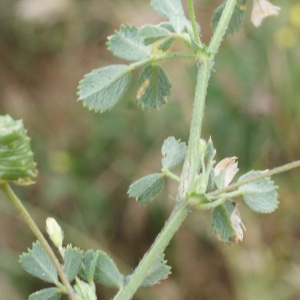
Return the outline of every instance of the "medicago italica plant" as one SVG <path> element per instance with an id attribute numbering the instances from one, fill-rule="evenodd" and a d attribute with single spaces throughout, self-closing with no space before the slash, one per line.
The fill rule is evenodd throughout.
<path id="1" fill-rule="evenodd" d="M 246 0 L 227 0 L 217 8 L 212 18 L 213 35 L 209 43 L 205 44 L 201 39 L 201 31 L 195 17 L 193 1 L 188 0 L 188 18 L 186 17 L 180 0 L 151 0 L 151 6 L 156 12 L 166 17 L 166 21 L 156 25 L 148 24 L 140 28 L 130 25 L 124 25 L 108 39 L 107 48 L 116 56 L 130 63 L 105 66 L 88 74 L 80 81 L 78 89 L 78 99 L 87 109 L 102 113 L 111 109 L 119 102 L 129 86 L 133 70 L 141 68 L 136 95 L 138 105 L 147 110 L 160 107 L 166 103 L 171 91 L 171 83 L 167 74 L 160 62 L 180 58 L 193 59 L 198 69 L 189 139 L 187 143 L 173 137 L 166 138 L 162 146 L 161 171 L 148 175 L 131 184 L 128 190 L 128 195 L 137 199 L 138 203 L 143 205 L 147 204 L 162 190 L 165 180 L 170 179 L 178 183 L 178 191 L 174 198 L 174 209 L 165 225 L 149 250 L 144 256 L 132 274 L 126 275 L 122 274 L 113 260 L 102 250 L 89 250 L 85 252 L 71 245 L 63 246 L 63 230 L 53 218 L 47 218 L 46 225 L 48 234 L 60 257 L 58 258 L 21 202 L 11 189 L 9 183 L 22 184 L 31 184 L 37 175 L 36 166 L 25 129 L 22 122 L 13 120 L 10 116 L 1 116 L 0 121 L 0 186 L 20 212 L 38 240 L 27 253 L 20 255 L 20 262 L 27 272 L 53 285 L 29 295 L 30 300 L 47 299 L 60 299 L 64 293 L 71 299 L 90 300 L 96 299 L 95 281 L 117 289 L 115 300 L 131 299 L 139 287 L 151 286 L 168 277 L 171 267 L 167 265 L 164 256 L 164 250 L 185 219 L 194 211 L 211 210 L 211 230 L 222 242 L 232 244 L 243 240 L 245 228 L 236 204 L 242 200 L 252 211 L 260 213 L 271 213 L 278 207 L 277 187 L 271 179 L 271 176 L 300 166 L 299 161 L 269 170 L 248 172 L 239 177 L 235 183 L 230 184 L 238 171 L 237 158 L 232 156 L 215 163 L 216 150 L 210 137 L 206 142 L 202 137 L 201 132 L 208 83 L 220 45 L 226 34 L 232 34 L 239 29 L 245 12 Z M 280 8 L 265 0 L 254 0 L 251 19 L 255 26 L 260 26 L 265 17 L 278 14 Z M 172 45 L 177 40 L 182 41 L 186 48 L 184 52 L 172 52 Z M 175 174 L 173 169 L 182 163 L 182 174 Z"/>

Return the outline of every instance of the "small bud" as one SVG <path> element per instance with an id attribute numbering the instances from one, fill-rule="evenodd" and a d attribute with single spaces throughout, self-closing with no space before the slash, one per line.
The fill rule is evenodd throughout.
<path id="1" fill-rule="evenodd" d="M 62 246 L 63 239 L 64 237 L 63 232 L 61 228 L 58 224 L 56 220 L 54 218 L 48 217 L 46 220 L 46 230 L 50 238 L 53 243 L 57 248 L 61 248 Z"/>

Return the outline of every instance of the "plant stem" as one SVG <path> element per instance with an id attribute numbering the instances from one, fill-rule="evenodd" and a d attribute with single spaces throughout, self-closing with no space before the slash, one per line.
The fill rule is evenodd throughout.
<path id="1" fill-rule="evenodd" d="M 218 190 L 212 192 L 207 194 L 209 196 L 216 196 L 235 190 L 241 186 L 255 181 L 275 175 L 300 167 L 300 160 L 298 160 L 275 168 L 271 170 L 267 170 L 263 171 L 257 175 L 245 180 L 237 182 L 226 187 L 222 189 Z"/>
<path id="2" fill-rule="evenodd" d="M 54 253 L 52 249 L 37 226 L 27 210 L 19 199 L 10 187 L 8 183 L 6 182 L 0 185 L 0 186 L 4 192 L 8 197 L 21 214 L 27 224 L 43 247 L 56 269 L 61 280 L 71 300 L 76 300 L 76 298 L 73 289 L 68 280 L 61 267 L 60 263 Z"/>
<path id="3" fill-rule="evenodd" d="M 165 60 L 181 58 L 185 58 L 194 59 L 195 57 L 195 53 L 183 52 L 172 52 L 170 53 L 154 54 L 150 57 L 144 60 L 143 60 L 130 64 L 129 67 L 130 70 L 134 70 L 138 68 L 153 62 L 165 61 Z"/>
<path id="4" fill-rule="evenodd" d="M 196 20 L 194 7 L 193 2 L 193 0 L 188 0 L 188 7 L 189 15 L 192 26 L 193 31 L 193 35 L 195 42 L 201 46 L 201 43 L 200 38 L 198 34 L 197 28 L 197 24 Z"/>
<path id="5" fill-rule="evenodd" d="M 189 209 L 186 205 L 182 204 L 177 204 L 167 222 L 161 232 L 156 239 L 149 250 L 144 256 L 135 270 L 129 283 L 122 289 L 119 292 L 114 298 L 114 300 L 127 300 L 131 299 L 133 295 L 142 283 L 146 277 L 148 272 L 154 264 L 158 258 L 163 252 L 178 229 L 189 213 Z"/>
<path id="6" fill-rule="evenodd" d="M 185 196 L 188 191 L 190 186 L 193 186 L 198 168 L 199 163 L 198 148 L 199 140 L 201 136 L 201 131 L 203 119 L 206 95 L 207 91 L 208 83 L 214 62 L 214 58 L 225 34 L 237 0 L 227 0 L 226 4 L 221 17 L 212 38 L 208 48 L 208 55 L 203 57 L 203 53 L 200 53 L 201 60 L 198 64 L 198 70 L 197 83 L 195 93 L 194 106 L 189 139 L 187 155 L 185 160 L 181 177 L 181 184 L 179 188 L 179 197 L 180 201 L 185 201 Z"/>
<path id="7" fill-rule="evenodd" d="M 201 132 L 206 94 L 210 75 L 213 64 L 214 57 L 217 52 L 219 46 L 224 35 L 237 0 L 227 0 L 223 13 L 216 29 L 215 33 L 209 46 L 209 54 L 204 56 L 202 52 L 196 53 L 201 59 L 198 63 L 198 71 L 192 119 L 187 153 L 183 168 L 178 194 L 178 202 L 161 232 L 157 237 L 149 250 L 144 256 L 135 270 L 128 284 L 122 289 L 118 293 L 113 300 L 130 300 L 134 294 L 146 277 L 148 272 L 167 246 L 174 235 L 190 212 L 186 199 L 186 194 L 190 186 L 193 185 L 198 169 L 199 162 L 198 151 L 198 145 Z M 193 19 L 194 12 L 190 10 Z M 172 58 L 169 54 L 165 58 Z M 130 65 L 136 67 L 137 63 Z"/>

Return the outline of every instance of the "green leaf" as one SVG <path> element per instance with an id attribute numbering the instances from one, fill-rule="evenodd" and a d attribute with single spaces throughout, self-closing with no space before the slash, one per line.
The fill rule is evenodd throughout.
<path id="1" fill-rule="evenodd" d="M 22 266 L 26 271 L 32 275 L 41 279 L 47 282 L 54 283 L 58 281 L 57 271 L 45 251 L 41 244 L 37 240 L 33 245 L 32 249 L 29 249 L 28 253 L 23 253 L 20 257 L 20 262 Z"/>
<path id="2" fill-rule="evenodd" d="M 162 280 L 166 279 L 170 273 L 171 267 L 167 265 L 165 260 L 164 259 L 164 255 L 161 255 L 157 260 L 155 264 L 149 270 L 145 279 L 141 285 L 141 286 L 145 287 L 152 286 L 158 283 Z"/>
<path id="3" fill-rule="evenodd" d="M 29 300 L 59 300 L 61 297 L 61 292 L 58 288 L 54 287 L 50 287 L 52 288 L 46 288 L 41 290 L 34 293 L 29 296 Z"/>
<path id="4" fill-rule="evenodd" d="M 32 179 L 37 176 L 36 164 L 34 161 L 30 145 L 30 140 L 24 127 L 22 120 L 14 120 L 8 115 L 0 116 L 0 183 L 4 181 L 12 181 L 16 184 L 21 185 L 25 185 L 33 183 Z"/>
<path id="5" fill-rule="evenodd" d="M 115 34 L 110 37 L 107 44 L 110 51 L 116 56 L 123 59 L 131 61 L 138 61 L 143 60 L 148 58 L 152 50 L 152 46 L 146 46 L 143 42 L 143 37 L 139 30 L 135 26 L 127 25 L 122 25 L 119 31 L 116 31 Z"/>
<path id="6" fill-rule="evenodd" d="M 170 37 L 168 38 L 167 38 L 158 45 L 157 48 L 158 49 L 162 51 L 167 51 L 171 46 L 175 40 L 175 38 L 174 37 Z"/>
<path id="7" fill-rule="evenodd" d="M 142 71 L 140 75 L 138 80 L 138 84 L 139 88 L 136 95 L 138 102 L 142 107 L 144 109 L 148 109 L 157 108 L 167 102 L 167 96 L 170 95 L 171 89 L 171 84 L 169 80 L 168 76 L 161 66 L 154 64 L 145 67 Z"/>
<path id="8" fill-rule="evenodd" d="M 278 206 L 278 194 L 276 190 L 278 188 L 270 178 L 271 177 L 267 177 L 250 183 L 248 183 L 239 187 L 239 190 L 244 192 L 243 199 L 246 205 L 252 210 L 259 213 L 270 213 L 274 211 Z M 239 178 L 238 182 L 243 182 L 241 181 L 247 180 L 261 174 L 261 171 L 250 171 Z"/>
<path id="9" fill-rule="evenodd" d="M 146 25 L 142 27 L 141 27 L 139 31 L 140 33 L 143 37 L 143 41 L 145 45 L 153 44 L 155 42 L 163 38 L 167 37 L 172 33 L 167 29 L 158 25 Z"/>
<path id="10" fill-rule="evenodd" d="M 83 254 L 81 250 L 68 246 L 65 252 L 64 257 L 64 266 L 63 270 L 67 277 L 70 282 L 76 277 L 81 268 L 83 258 Z"/>
<path id="11" fill-rule="evenodd" d="M 243 237 L 243 231 L 245 228 L 241 221 L 240 216 L 235 203 L 230 200 L 226 200 L 225 203 L 214 208 L 212 212 L 212 232 L 216 235 L 218 239 L 225 243 L 229 243 L 231 244 L 235 242 L 242 241 Z"/>
<path id="12" fill-rule="evenodd" d="M 83 79 L 80 81 L 78 89 L 78 101 L 83 101 L 83 105 L 87 107 L 91 110 L 99 111 L 102 112 L 110 109 L 119 101 L 126 91 L 130 82 L 131 76 L 131 72 L 128 66 L 124 65 L 113 65 L 94 70 L 90 73 L 85 75 Z"/>
<path id="13" fill-rule="evenodd" d="M 181 33 L 185 27 L 187 22 L 180 0 L 152 0 L 151 3 L 152 8 L 157 12 L 162 15 L 168 18 L 169 18 L 171 24 L 176 32 Z"/>
<path id="14" fill-rule="evenodd" d="M 210 164 L 212 163 L 216 153 L 216 151 L 213 145 L 213 143 L 211 139 L 210 137 L 206 145 L 205 152 L 204 157 L 205 155 L 205 160 Z"/>
<path id="15" fill-rule="evenodd" d="M 89 284 L 83 281 L 78 278 L 76 278 L 76 284 L 74 285 L 74 289 L 76 297 L 76 300 L 97 300 L 95 284 L 92 282 Z"/>
<path id="16" fill-rule="evenodd" d="M 147 287 L 152 286 L 167 278 L 170 273 L 171 267 L 166 264 L 166 260 L 165 262 L 163 253 L 157 260 L 155 263 L 149 270 L 146 277 L 140 286 L 143 287 Z M 131 279 L 132 278 L 132 274 L 131 274 L 124 277 L 124 286 L 126 286 Z"/>
<path id="17" fill-rule="evenodd" d="M 242 23 L 246 8 L 245 3 L 247 1 L 241 0 L 239 1 L 238 1 L 235 7 L 230 21 L 227 29 L 226 34 L 232 34 L 237 31 L 240 27 Z M 211 23 L 212 23 L 212 27 L 214 31 L 217 26 L 223 12 L 226 2 L 226 1 L 220 5 L 215 11 L 213 15 Z"/>
<path id="18" fill-rule="evenodd" d="M 132 184 L 130 186 L 128 192 L 129 197 L 131 197 L 136 198 L 139 203 L 142 204 L 146 204 L 155 196 L 160 192 L 162 188 L 164 183 L 164 179 L 161 174 L 162 173 L 155 173 L 146 176 L 136 181 Z"/>
<path id="19" fill-rule="evenodd" d="M 173 169 L 184 160 L 185 156 L 186 156 L 187 146 L 185 142 L 180 142 L 180 140 L 177 140 L 173 137 L 169 137 L 164 141 L 161 152 L 163 156 L 162 161 L 162 165 L 163 169 L 173 170 L 171 169 Z"/>
<path id="20" fill-rule="evenodd" d="M 88 250 L 85 254 L 84 259 L 83 270 L 80 275 L 90 283 L 93 281 L 95 271 L 97 263 L 99 253 L 92 250 Z"/>
<path id="21" fill-rule="evenodd" d="M 98 256 L 97 263 L 95 270 L 94 279 L 104 285 L 117 288 L 120 289 L 123 285 L 124 275 L 121 274 L 118 269 L 115 263 L 114 262 L 105 252 L 98 250 L 97 252 Z"/>

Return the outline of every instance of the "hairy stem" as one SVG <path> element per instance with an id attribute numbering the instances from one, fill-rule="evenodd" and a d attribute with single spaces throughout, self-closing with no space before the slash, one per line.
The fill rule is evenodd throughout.
<path id="1" fill-rule="evenodd" d="M 43 247 L 56 269 L 70 299 L 72 300 L 76 300 L 76 298 L 73 289 L 64 273 L 59 261 L 58 260 L 49 244 L 37 226 L 27 210 L 19 199 L 10 187 L 8 183 L 6 182 L 0 185 L 0 186 L 4 192 L 8 197 L 21 214 L 25 221 L 36 237 Z"/>
<path id="2" fill-rule="evenodd" d="M 224 10 L 213 37 L 209 46 L 209 53 L 204 55 L 202 52 L 196 53 L 196 57 L 199 57 L 197 81 L 195 92 L 194 105 L 187 153 L 183 168 L 178 194 L 178 202 L 164 227 L 148 251 L 140 262 L 127 285 L 119 291 L 113 300 L 130 300 L 134 294 L 146 277 L 149 270 L 168 245 L 170 241 L 188 215 L 190 210 L 186 201 L 186 196 L 188 189 L 194 182 L 199 163 L 198 150 L 198 144 L 201 132 L 207 88 L 209 79 L 213 65 L 214 59 L 227 27 L 237 0 L 227 0 Z M 190 12 L 194 19 L 193 8 Z M 192 1 L 189 1 L 190 9 L 192 6 Z M 171 58 L 169 54 L 167 58 Z M 136 67 L 136 64 L 131 65 Z M 195 20 L 192 22 L 195 24 Z"/>
<path id="3" fill-rule="evenodd" d="M 168 245 L 170 241 L 179 228 L 180 226 L 187 216 L 189 212 L 189 208 L 185 205 L 181 204 L 177 204 L 167 222 L 161 232 L 156 239 L 149 250 L 144 256 L 135 270 L 130 281 L 114 298 L 114 300 L 127 300 L 131 299 L 133 295 L 142 283 L 146 277 L 148 272 L 154 264 L 158 258 L 163 252 Z"/>
<path id="4" fill-rule="evenodd" d="M 192 26 L 193 31 L 193 35 L 195 42 L 201 46 L 201 43 L 200 38 L 198 34 L 197 28 L 197 24 L 196 20 L 194 7 L 193 2 L 193 0 L 188 0 L 188 7 L 189 15 Z"/>

